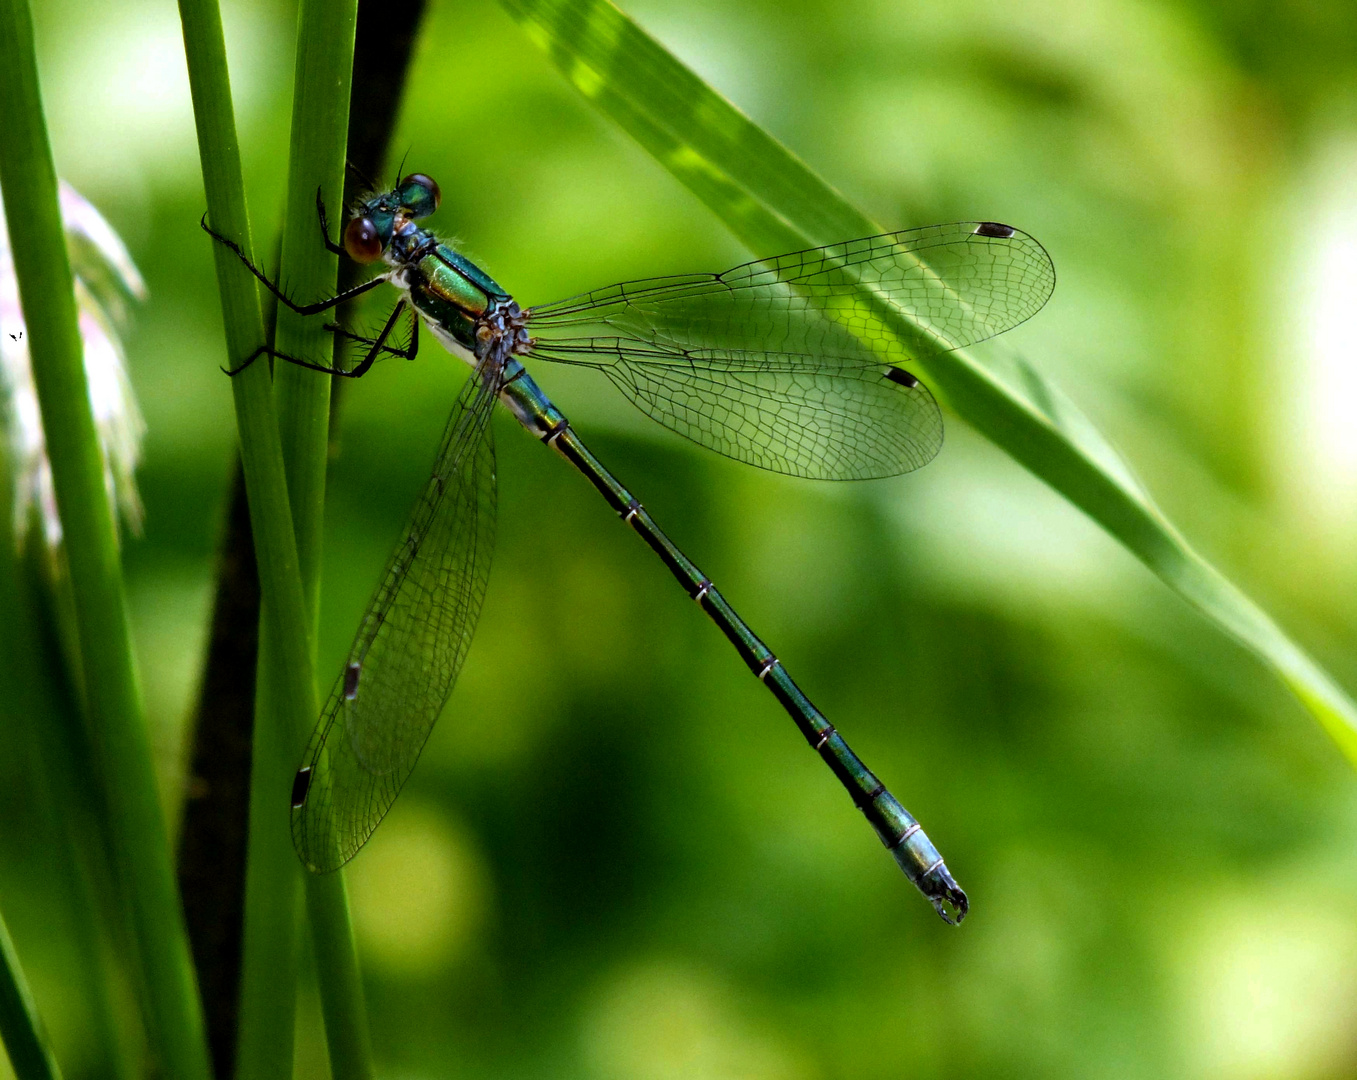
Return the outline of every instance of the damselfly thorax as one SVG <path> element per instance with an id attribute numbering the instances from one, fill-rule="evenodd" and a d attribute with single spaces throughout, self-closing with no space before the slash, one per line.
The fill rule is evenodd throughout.
<path id="1" fill-rule="evenodd" d="M 405 215 L 396 216 L 391 240 L 382 256 L 391 268 L 387 280 L 402 292 L 439 343 L 473 367 L 493 353 L 507 355 L 527 355 L 532 344 L 524 311 L 501 287 L 461 255 Z"/>

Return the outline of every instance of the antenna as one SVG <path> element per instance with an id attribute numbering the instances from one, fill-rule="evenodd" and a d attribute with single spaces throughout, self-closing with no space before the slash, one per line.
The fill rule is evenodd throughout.
<path id="1" fill-rule="evenodd" d="M 369 177 L 350 160 L 346 159 L 346 168 L 351 172 L 370 189 L 375 190 L 377 186 Z"/>

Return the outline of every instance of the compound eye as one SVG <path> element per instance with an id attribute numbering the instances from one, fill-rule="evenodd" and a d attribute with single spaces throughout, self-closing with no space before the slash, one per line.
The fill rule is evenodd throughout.
<path id="1" fill-rule="evenodd" d="M 346 227 L 344 237 L 344 247 L 349 256 L 356 262 L 364 264 L 373 262 L 380 258 L 383 246 L 374 223 L 367 217 L 353 218 Z"/>
<path id="2" fill-rule="evenodd" d="M 441 202 L 441 191 L 437 183 L 426 174 L 411 174 L 402 181 L 401 188 L 409 197 L 407 201 L 414 216 L 419 217 L 427 216 L 437 210 Z M 418 192 L 411 191 L 411 187 L 422 190 Z"/>

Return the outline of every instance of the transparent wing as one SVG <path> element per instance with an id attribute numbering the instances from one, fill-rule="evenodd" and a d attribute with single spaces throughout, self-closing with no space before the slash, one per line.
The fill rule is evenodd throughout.
<path id="1" fill-rule="evenodd" d="M 1052 294 L 1055 275 L 1049 256 L 1035 239 L 1007 225 L 968 222 L 895 232 L 749 263 L 720 274 L 688 275 L 624 283 L 529 310 L 536 356 L 599 368 L 644 412 L 675 431 L 730 457 L 777 471 L 820 478 L 864 478 L 899 474 L 927 463 L 941 446 L 941 421 L 931 393 L 897 367 L 919 353 L 958 349 L 1003 332 L 1035 314 Z M 918 330 L 907 347 L 897 319 L 902 312 Z"/>
<path id="2" fill-rule="evenodd" d="M 836 358 L 764 352 L 666 351 L 636 340 L 595 338 L 577 341 L 539 342 L 532 354 L 546 359 L 597 367 L 641 410 L 668 428 L 708 448 L 739 461 L 776 472 L 817 479 L 865 479 L 897 475 L 923 466 L 939 452 L 944 432 L 939 409 L 926 387 L 903 369 Z"/>
<path id="3" fill-rule="evenodd" d="M 292 831 L 296 849 L 309 870 L 320 872 L 336 869 L 355 855 L 387 812 L 413 769 L 434 724 L 451 693 L 471 642 L 487 585 L 494 538 L 496 491 L 494 452 L 489 423 L 497 391 L 477 372 L 469 378 L 457 401 L 444 434 L 434 471 L 370 604 L 341 675 L 309 741 L 293 792 Z"/>

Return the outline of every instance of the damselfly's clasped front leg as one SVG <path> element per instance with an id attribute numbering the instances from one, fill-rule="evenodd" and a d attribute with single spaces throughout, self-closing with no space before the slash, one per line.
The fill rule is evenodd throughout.
<path id="1" fill-rule="evenodd" d="M 411 360 L 416 356 L 418 346 L 417 317 L 412 324 L 410 344 L 403 348 L 386 345 L 387 340 L 405 304 L 398 303 L 377 338 L 367 338 L 352 334 L 332 323 L 326 325 L 325 330 L 370 345 L 369 353 L 350 371 L 283 353 L 266 344 L 260 346 L 235 367 L 221 369 L 232 378 L 245 370 L 263 354 L 311 370 L 342 377 L 357 378 L 365 374 L 377 357 L 384 352 Z M 316 315 L 335 308 L 368 292 L 387 281 L 388 275 L 380 275 L 331 297 L 309 304 L 298 304 L 282 290 L 280 286 L 259 269 L 236 242 L 217 232 L 208 224 L 205 213 L 199 224 L 214 240 L 230 250 L 259 282 L 288 309 L 302 316 Z M 336 254 L 345 254 L 344 249 L 330 240 L 324 204 L 318 188 L 317 209 L 323 241 L 327 249 Z"/>

